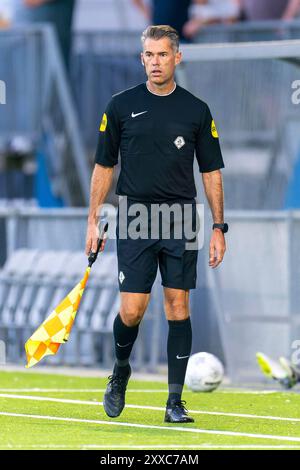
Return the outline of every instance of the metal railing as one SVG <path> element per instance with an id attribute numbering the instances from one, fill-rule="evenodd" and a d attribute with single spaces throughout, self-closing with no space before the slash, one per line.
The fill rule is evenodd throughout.
<path id="1" fill-rule="evenodd" d="M 6 83 L 7 94 L 6 105 L 0 107 L 0 138 L 4 143 L 17 135 L 21 135 L 34 143 L 35 148 L 39 148 L 45 155 L 54 194 L 63 198 L 68 205 L 84 205 L 88 203 L 90 173 L 90 166 L 87 155 L 82 143 L 80 127 L 77 117 L 73 99 L 55 33 L 52 27 L 47 25 L 32 25 L 5 30 L 0 30 L 0 76 Z"/>
<path id="2" fill-rule="evenodd" d="M 255 359 L 256 352 L 263 352 L 275 358 L 282 356 L 290 358 L 293 352 L 293 341 L 300 337 L 300 299 L 299 292 L 300 271 L 299 267 L 300 211 L 272 212 L 244 212 L 228 211 L 227 216 L 231 229 L 227 236 L 227 251 L 224 262 L 218 271 L 207 270 L 207 281 L 210 294 L 210 301 L 218 318 L 219 330 L 227 365 L 227 370 L 233 382 L 249 382 L 260 378 Z"/>
<path id="3" fill-rule="evenodd" d="M 59 210 L 21 209 L 0 209 L 0 218 L 4 223 L 6 246 L 6 253 L 2 255 L 6 262 L 0 275 L 0 340 L 5 341 L 7 352 L 7 360 L 11 362 L 24 362 L 24 341 L 74 286 L 82 276 L 87 265 L 87 258 L 84 253 L 87 216 L 87 209 L 63 209 Z M 56 358 L 52 358 L 47 362 L 72 365 L 96 365 L 100 363 L 105 367 L 111 367 L 114 362 L 112 332 L 114 318 L 119 310 L 118 277 L 115 240 L 109 239 L 106 244 L 105 252 L 94 265 L 82 302 L 70 343 Z M 146 319 L 141 328 L 138 341 L 134 353 L 134 367 L 156 372 L 160 359 L 161 335 L 161 302 L 157 282 L 153 288 L 153 294 Z M 109 233 L 114 233 L 116 210 L 108 208 L 106 214 L 109 225 Z"/>
<path id="4" fill-rule="evenodd" d="M 292 100 L 293 91 L 292 85 L 299 74 L 300 40 L 272 41 L 231 44 L 195 45 L 182 45 L 184 61 L 177 71 L 177 82 L 208 103 L 211 109 L 219 131 L 221 146 L 223 150 L 226 170 L 224 174 L 226 207 L 230 209 L 280 209 L 284 207 L 286 188 L 300 149 L 300 118 L 299 107 Z"/>
<path id="5" fill-rule="evenodd" d="M 240 211 L 226 211 L 226 219 L 230 225 L 230 230 L 226 236 L 227 250 L 223 263 L 217 270 L 213 271 L 208 267 L 208 241 L 210 237 L 210 223 L 208 213 L 205 218 L 206 240 L 204 248 L 199 252 L 198 267 L 198 288 L 191 292 L 191 314 L 194 334 L 193 352 L 205 350 L 216 354 L 224 360 L 230 378 L 236 383 L 262 379 L 256 364 L 255 353 L 261 351 L 275 357 L 292 354 L 292 340 L 299 339 L 300 329 L 299 313 L 300 297 L 299 283 L 300 279 L 300 211 Z M 10 297 L 5 295 L 5 305 L 0 303 L 0 312 L 6 312 L 6 320 L 11 315 L 18 320 L 18 332 L 22 318 L 26 318 L 24 307 L 29 314 L 29 296 L 20 295 L 25 282 L 41 289 L 40 298 L 45 298 L 47 282 L 41 282 L 41 272 L 49 277 L 49 292 L 55 288 L 62 295 L 62 287 L 68 288 L 82 273 L 72 258 L 85 259 L 83 255 L 87 210 L 18 210 L 2 210 L 0 214 L 6 225 L 6 233 L 8 260 L 17 252 L 25 249 L 37 257 L 33 263 L 37 263 L 40 257 L 52 250 L 52 263 L 36 266 L 34 280 L 30 281 L 30 262 L 17 263 L 20 271 L 28 269 L 18 285 L 15 276 Z M 152 302 L 146 315 L 140 342 L 146 346 L 137 352 L 137 364 L 152 370 L 166 361 L 166 351 L 167 323 L 164 318 L 162 292 L 159 275 L 152 293 Z M 117 268 L 111 269 L 112 263 L 102 264 L 99 258 L 95 279 L 96 284 L 92 287 L 82 311 L 78 326 L 78 338 L 74 339 L 74 348 L 68 344 L 70 355 L 66 360 L 73 360 L 80 349 L 83 359 L 97 357 L 90 353 L 84 354 L 85 344 L 80 338 L 85 332 L 96 340 L 101 315 L 92 315 L 96 308 L 96 285 L 100 288 L 100 284 L 96 279 L 98 275 L 111 280 L 111 284 L 117 290 Z M 105 343 L 106 359 L 111 358 L 111 329 L 116 307 L 111 304 L 111 311 L 103 310 L 106 318 L 110 318 L 109 328 L 101 333 Z M 8 355 L 13 354 L 12 348 L 21 351 L 23 337 L 12 334 Z M 105 254 L 115 257 L 115 241 L 111 240 L 106 244 Z M 36 300 L 34 295 L 35 312 L 38 304 L 50 308 L 50 304 Z M 37 322 L 41 317 L 31 317 L 31 328 L 35 326 L 33 319 Z M 70 259 L 70 266 L 65 262 L 66 252 Z M 50 276 L 60 270 L 60 277 Z M 113 227 L 112 212 L 109 217 Z M 60 362 L 65 360 L 61 355 Z"/>
<path id="6" fill-rule="evenodd" d="M 277 20 L 255 21 L 247 21 L 224 25 L 210 25 L 204 28 L 202 28 L 195 39 L 195 42 L 201 43 L 240 42 L 267 41 L 296 39 L 300 39 L 300 20 L 298 19 L 287 21 Z"/>
<path id="7" fill-rule="evenodd" d="M 72 84 L 80 118 L 82 123 L 82 129 L 85 145 L 93 153 L 95 149 L 97 136 L 97 126 L 107 103 L 112 95 L 137 84 L 145 80 L 145 74 L 140 62 L 140 54 L 141 48 L 140 35 L 141 31 L 81 31 L 74 34 L 73 40 L 72 69 Z M 261 41 L 300 38 L 300 21 L 295 20 L 290 22 L 275 21 L 257 22 L 246 22 L 229 25 L 214 25 L 203 28 L 194 43 L 214 43 L 244 41 Z M 222 76 L 221 70 L 216 70 L 217 76 Z M 82 95 L 82 88 L 86 91 Z"/>
<path id="8" fill-rule="evenodd" d="M 69 205 L 86 205 L 88 201 L 90 171 L 95 150 L 99 123 L 106 104 L 113 94 L 145 80 L 144 71 L 140 63 L 139 53 L 141 48 L 139 32 L 80 32 L 75 34 L 71 69 L 73 101 L 55 38 L 50 27 L 38 26 L 29 26 L 0 32 L 0 76 L 7 84 L 7 104 L 0 107 L 0 139 L 5 141 L 19 133 L 41 144 L 47 155 L 47 164 L 54 194 L 62 197 Z M 222 59 L 227 49 L 208 45 L 206 55 L 189 76 L 188 88 L 211 104 L 219 127 L 226 159 L 232 154 L 232 142 L 237 142 L 235 150 L 243 156 L 244 161 L 249 160 L 245 148 L 251 148 L 263 165 L 266 153 L 269 164 L 278 158 L 279 143 L 288 148 L 288 139 L 278 142 L 277 137 L 283 128 L 289 127 L 289 113 L 296 115 L 295 110 L 288 106 L 291 80 L 297 78 L 297 50 L 292 58 L 287 51 L 284 64 L 273 61 L 273 53 L 266 58 L 264 51 L 276 50 L 275 45 L 257 43 L 251 48 L 244 42 L 240 47 L 244 60 L 226 61 L 226 68 Z M 276 22 L 243 23 L 225 26 L 221 25 L 206 27 L 197 40 L 204 42 L 229 41 L 238 39 L 237 34 L 245 35 L 241 38 L 253 41 L 260 39 L 296 37 L 300 29 L 300 22 Z M 283 188 L 271 198 L 260 190 L 266 173 L 261 174 L 259 188 L 253 180 L 254 197 L 252 205 L 238 196 L 241 188 L 233 189 L 234 197 L 227 200 L 227 206 L 233 208 L 274 208 L 281 207 L 286 182 L 277 171 L 278 185 Z M 182 46 L 186 61 L 190 50 L 198 51 L 198 45 Z M 291 43 L 285 45 L 279 40 L 279 50 L 290 51 Z M 233 48 L 233 54 L 238 54 L 238 48 Z M 246 60 L 248 54 L 252 54 L 253 59 Z M 179 70 L 179 81 L 183 83 Z M 239 199 L 242 205 L 235 205 Z M 76 117 L 76 106 L 79 119 Z M 239 184 L 234 181 L 233 187 Z"/>

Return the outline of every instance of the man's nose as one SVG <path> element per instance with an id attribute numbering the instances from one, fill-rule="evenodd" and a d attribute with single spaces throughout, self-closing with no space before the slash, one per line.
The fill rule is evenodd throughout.
<path id="1" fill-rule="evenodd" d="M 152 61 L 152 65 L 160 65 L 160 59 L 158 55 L 156 57 L 154 54 Z"/>

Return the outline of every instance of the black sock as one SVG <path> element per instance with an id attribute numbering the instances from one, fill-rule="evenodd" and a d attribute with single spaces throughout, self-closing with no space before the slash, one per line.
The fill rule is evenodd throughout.
<path id="1" fill-rule="evenodd" d="M 132 349 L 134 343 L 136 339 L 138 334 L 139 324 L 133 327 L 129 327 L 123 323 L 123 322 L 119 313 L 114 320 L 113 329 L 115 344 L 116 363 L 114 368 L 114 372 L 121 374 L 127 374 L 129 367 L 129 359 Z"/>
<path id="2" fill-rule="evenodd" d="M 181 397 L 188 360 L 191 351 L 192 339 L 192 332 L 190 318 L 180 321 L 168 321 L 169 327 L 169 331 L 167 347 L 168 359 L 168 374 L 169 396 L 168 401 L 173 400 L 180 401 Z"/>

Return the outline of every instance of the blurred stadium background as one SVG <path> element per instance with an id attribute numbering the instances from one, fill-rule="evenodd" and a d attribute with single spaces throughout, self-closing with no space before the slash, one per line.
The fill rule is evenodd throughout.
<path id="1" fill-rule="evenodd" d="M 289 21 L 266 21 L 211 25 L 201 30 L 193 44 L 182 45 L 185 60 L 177 75 L 177 82 L 209 103 L 218 126 L 226 167 L 223 173 L 225 190 L 226 218 L 231 227 L 227 237 L 227 251 L 223 265 L 214 272 L 208 269 L 208 242 L 211 223 L 198 174 L 199 199 L 206 207 L 206 244 L 199 257 L 198 288 L 191 294 L 191 312 L 194 331 L 193 352 L 204 350 L 216 354 L 225 364 L 227 375 L 234 384 L 262 380 L 255 362 L 255 352 L 261 350 L 272 356 L 291 355 L 292 341 L 299 338 L 300 272 L 300 105 L 292 102 L 293 84 L 300 76 L 300 18 Z M 139 60 L 140 34 L 147 23 L 128 0 L 82 0 L 77 2 L 74 16 L 72 50 L 69 72 L 67 73 L 54 28 L 48 24 L 15 25 L 13 1 L 0 0 L 0 13 L 3 27 L 0 31 L 0 79 L 6 83 L 6 103 L 0 107 L 0 339 L 5 346 L 7 363 L 25 364 L 24 343 L 34 329 L 80 278 L 86 266 L 84 251 L 89 186 L 99 124 L 105 105 L 112 94 L 146 80 Z M 118 308 L 115 244 L 111 239 L 93 271 L 69 345 L 45 363 L 109 368 L 112 364 L 112 323 Z M 134 367 L 138 370 L 156 372 L 166 361 L 166 322 L 164 318 L 160 281 L 158 276 L 149 310 L 145 317 L 134 355 Z M 116 206 L 117 200 L 112 191 L 108 201 Z M 107 215 L 113 226 L 114 212 L 113 207 Z"/>

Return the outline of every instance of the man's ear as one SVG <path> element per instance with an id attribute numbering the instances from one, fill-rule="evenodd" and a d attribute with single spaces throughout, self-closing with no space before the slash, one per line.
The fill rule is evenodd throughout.
<path id="1" fill-rule="evenodd" d="M 175 64 L 176 66 L 179 65 L 182 59 L 182 54 L 181 52 L 177 52 L 176 55 L 175 60 Z"/>
<path id="2" fill-rule="evenodd" d="M 141 53 L 141 62 L 143 66 L 145 66 L 143 57 L 143 53 Z"/>

